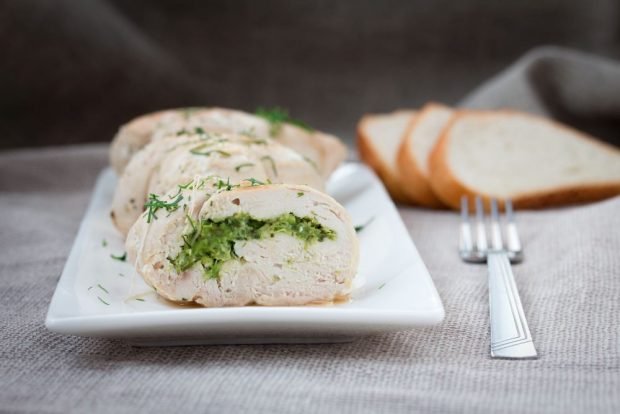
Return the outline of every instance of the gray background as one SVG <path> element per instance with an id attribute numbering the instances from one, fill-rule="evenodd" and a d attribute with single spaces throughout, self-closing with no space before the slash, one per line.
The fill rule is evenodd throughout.
<path id="1" fill-rule="evenodd" d="M 145 112 L 166 107 L 190 105 L 221 105 L 253 111 L 258 105 L 279 105 L 289 108 L 292 114 L 317 127 L 352 139 L 356 121 L 364 112 L 389 110 L 399 107 L 417 107 L 430 99 L 454 104 L 482 81 L 541 43 L 561 45 L 614 58 L 620 57 L 620 2 L 615 0 L 581 1 L 577 0 L 465 1 L 432 0 L 338 1 L 233 0 L 229 1 L 146 1 L 0 0 L 0 38 L 2 53 L 0 63 L 0 148 L 109 140 L 120 123 Z"/>

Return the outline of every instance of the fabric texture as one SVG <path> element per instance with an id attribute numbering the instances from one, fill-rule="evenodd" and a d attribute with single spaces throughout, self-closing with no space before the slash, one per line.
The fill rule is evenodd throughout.
<path id="1" fill-rule="evenodd" d="M 460 102 L 460 106 L 473 109 L 487 109 L 510 108 L 524 111 L 553 118 L 620 146 L 620 62 L 564 48 L 547 46 L 534 49 L 508 68 L 482 84 Z"/>
<path id="2" fill-rule="evenodd" d="M 518 212 L 518 222 L 526 254 L 525 262 L 513 268 L 540 359 L 527 362 L 489 359 L 488 302 L 485 266 L 462 264 L 457 253 L 458 215 L 453 212 L 400 207 L 401 214 L 433 278 L 446 309 L 446 319 L 440 326 L 364 338 L 348 344 L 211 346 L 164 348 L 134 348 L 120 341 L 63 336 L 45 330 L 44 323 L 47 308 L 90 197 L 96 175 L 107 164 L 107 145 L 1 152 L 0 156 L 0 412 L 198 412 L 427 413 L 620 412 L 620 326 L 617 320 L 620 310 L 620 197 L 593 204 L 552 210 Z M 499 93 L 489 92 L 494 85 L 501 85 L 501 77 L 465 103 L 493 106 Z M 515 90 L 525 87 L 515 80 Z"/>

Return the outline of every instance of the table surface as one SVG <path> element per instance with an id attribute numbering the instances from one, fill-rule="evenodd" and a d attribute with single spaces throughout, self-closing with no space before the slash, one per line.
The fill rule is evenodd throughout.
<path id="1" fill-rule="evenodd" d="M 168 412 L 172 410 L 219 412 L 336 412 L 340 413 L 485 412 L 521 413 L 526 412 L 620 412 L 620 323 L 620 198 L 582 206 L 535 212 L 521 211 L 518 220 L 526 252 L 525 262 L 513 268 L 540 359 L 531 361 L 490 360 L 489 353 L 487 286 L 485 266 L 463 264 L 456 253 L 458 217 L 456 213 L 403 207 L 399 209 L 440 293 L 446 309 L 446 319 L 441 326 L 365 338 L 349 344 L 210 346 L 163 348 L 133 348 L 119 341 L 63 336 L 46 331 L 43 318 L 91 194 L 95 177 L 108 161 L 106 145 L 0 152 L 0 374 L 0 410 L 34 412 Z"/>

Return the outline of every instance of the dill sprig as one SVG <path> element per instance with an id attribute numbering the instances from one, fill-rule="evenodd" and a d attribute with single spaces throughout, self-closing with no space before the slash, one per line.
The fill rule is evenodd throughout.
<path id="1" fill-rule="evenodd" d="M 270 135 L 273 137 L 277 136 L 285 123 L 291 124 L 310 132 L 314 130 L 302 121 L 291 118 L 287 110 L 279 107 L 268 108 L 260 107 L 256 110 L 255 114 L 269 122 L 270 126 Z"/>
<path id="2" fill-rule="evenodd" d="M 179 192 L 175 199 L 170 201 L 161 200 L 158 195 L 154 194 L 153 193 L 149 194 L 148 201 L 145 203 L 144 208 L 147 209 L 147 223 L 150 223 L 153 219 L 157 219 L 156 212 L 160 209 L 164 209 L 169 212 L 175 211 L 180 207 L 179 203 L 183 200 L 183 196 L 181 192 L 182 187 L 180 187 Z"/>
<path id="3" fill-rule="evenodd" d="M 211 154 L 216 153 L 225 158 L 227 158 L 231 156 L 231 154 L 225 151 L 214 149 L 216 150 L 211 150 L 203 152 L 199 150 L 205 147 L 204 146 L 200 146 L 190 150 L 190 153 L 194 155 L 206 156 L 210 156 Z"/>
<path id="4" fill-rule="evenodd" d="M 311 165 L 314 169 L 316 172 L 320 172 L 319 171 L 317 164 L 311 159 L 306 156 L 303 156 L 304 161 L 305 161 Z"/>
<path id="5" fill-rule="evenodd" d="M 354 226 L 354 228 L 356 232 L 360 232 L 361 231 L 373 221 L 374 221 L 375 217 L 371 217 L 367 222 L 361 225 Z"/>
<path id="6" fill-rule="evenodd" d="M 235 167 L 235 171 L 238 172 L 243 168 L 246 167 L 251 167 L 255 165 L 254 163 L 251 163 L 247 162 L 249 163 L 244 163 L 240 164 Z"/>
<path id="7" fill-rule="evenodd" d="M 271 156 L 267 155 L 262 157 L 261 156 L 261 161 L 268 161 L 271 165 L 271 167 L 275 177 L 279 176 L 278 175 L 278 174 L 275 162 L 273 158 Z"/>
<path id="8" fill-rule="evenodd" d="M 118 255 L 110 254 L 110 256 L 112 259 L 117 260 L 122 262 L 126 261 L 127 255 L 127 254 L 125 251 L 122 255 Z"/>

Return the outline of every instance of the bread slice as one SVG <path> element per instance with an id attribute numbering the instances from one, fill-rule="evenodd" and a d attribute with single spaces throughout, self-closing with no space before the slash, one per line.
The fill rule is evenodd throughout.
<path id="1" fill-rule="evenodd" d="M 450 107 L 434 103 L 428 103 L 410 123 L 401 144 L 397 157 L 397 165 L 403 187 L 403 191 L 407 197 L 413 200 L 418 204 L 428 207 L 440 207 L 445 206 L 432 191 L 429 179 L 429 172 L 428 159 L 442 131 L 452 117 L 454 112 Z"/>
<path id="2" fill-rule="evenodd" d="M 481 195 L 487 203 L 490 198 L 511 199 L 517 208 L 535 208 L 597 200 L 620 194 L 620 154 L 619 150 L 566 126 L 540 117 L 513 111 L 477 112 L 463 111 L 456 114 L 444 131 L 431 156 L 430 163 L 430 179 L 433 190 L 444 203 L 456 209 L 462 195 Z"/>
<path id="3" fill-rule="evenodd" d="M 396 156 L 407 126 L 415 116 L 416 111 L 410 110 L 399 110 L 388 114 L 372 114 L 366 115 L 359 121 L 357 129 L 358 143 L 358 149 L 361 159 L 366 163 L 379 175 L 393 199 L 399 202 L 411 202 L 412 200 L 405 195 L 396 164 Z"/>

